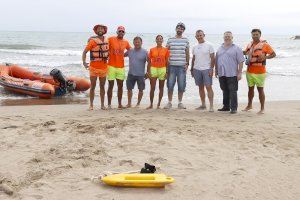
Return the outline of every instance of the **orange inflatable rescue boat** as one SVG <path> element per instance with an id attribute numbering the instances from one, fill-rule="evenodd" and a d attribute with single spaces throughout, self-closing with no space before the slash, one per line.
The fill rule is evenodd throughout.
<path id="1" fill-rule="evenodd" d="M 61 96 L 69 92 L 74 91 L 87 91 L 90 87 L 90 83 L 87 79 L 72 76 L 68 77 L 64 77 L 61 72 L 57 69 L 52 70 L 49 75 L 42 74 L 38 72 L 33 72 L 25 68 L 15 65 L 0 65 L 0 85 L 4 87 L 4 88 L 13 92 L 24 94 L 37 97 L 44 98 L 51 98 L 55 96 Z"/>

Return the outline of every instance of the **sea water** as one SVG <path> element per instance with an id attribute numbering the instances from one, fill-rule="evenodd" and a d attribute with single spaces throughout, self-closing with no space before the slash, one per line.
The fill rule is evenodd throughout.
<path id="1" fill-rule="evenodd" d="M 71 75 L 89 78 L 89 72 L 82 66 L 81 56 L 88 39 L 94 33 L 40 32 L 0 32 L 0 64 L 8 63 L 15 64 L 29 68 L 29 69 L 47 74 L 54 68 L 58 68 L 67 76 Z M 267 69 L 268 73 L 265 85 L 266 97 L 266 101 L 293 100 L 300 100 L 300 40 L 294 40 L 288 35 L 278 36 L 280 35 L 263 35 L 263 38 L 272 46 L 278 57 L 267 61 Z M 156 35 L 160 34 L 164 36 L 165 41 L 175 34 L 149 33 L 128 33 L 124 36 L 132 45 L 132 41 L 135 36 L 140 36 L 143 40 L 143 48 L 148 50 L 156 45 L 155 40 Z M 199 104 L 200 100 L 198 90 L 188 70 L 186 92 L 184 96 L 184 101 L 188 104 Z M 239 89 L 238 94 L 240 102 L 247 102 L 247 84 L 244 72 L 243 77 L 239 84 Z M 250 34 L 248 35 L 234 35 L 234 43 L 243 48 L 252 40 Z M 222 34 L 218 35 L 213 35 L 207 34 L 205 39 L 213 44 L 215 51 L 222 43 L 223 39 Z M 21 96 L 5 91 L 0 85 L 0 100 L 9 99 L 30 98 L 27 96 Z M 222 103 L 222 93 L 220 89 L 218 79 L 214 77 L 213 82 L 213 86 L 215 93 L 215 103 Z M 146 87 L 142 104 L 149 104 L 149 81 L 146 79 Z M 75 93 L 65 98 L 88 98 L 88 92 L 83 93 Z M 193 33 L 184 35 L 189 38 L 191 49 L 197 42 Z M 126 84 L 124 84 L 124 101 L 126 104 Z M 126 57 L 125 62 L 126 74 L 128 71 L 128 60 Z M 165 87 L 165 93 L 163 101 L 167 102 L 167 90 Z M 116 96 L 116 86 L 113 94 Z M 176 85 L 174 94 L 176 99 Z M 258 101 L 257 94 L 254 101 Z M 246 66 L 244 66 L 244 71 L 246 70 Z M 107 34 L 110 36 L 115 34 Z"/>

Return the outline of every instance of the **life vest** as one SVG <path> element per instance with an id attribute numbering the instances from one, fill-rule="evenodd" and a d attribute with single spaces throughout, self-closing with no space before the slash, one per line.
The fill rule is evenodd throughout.
<path id="1" fill-rule="evenodd" d="M 96 42 L 97 46 L 90 50 L 90 61 L 106 61 L 108 59 L 109 53 L 109 46 L 108 41 L 106 37 L 105 37 L 103 42 L 99 37 L 95 36 L 89 39 L 89 41 L 92 40 Z"/>
<path id="2" fill-rule="evenodd" d="M 253 41 L 250 43 L 248 45 L 246 49 L 247 57 L 248 55 L 248 60 L 247 65 L 256 66 L 264 66 L 266 65 L 266 61 L 258 61 L 258 57 L 262 56 L 260 55 L 265 55 L 265 54 L 262 50 L 265 43 L 266 45 L 266 40 L 261 40 L 258 44 L 254 45 L 253 46 Z"/>

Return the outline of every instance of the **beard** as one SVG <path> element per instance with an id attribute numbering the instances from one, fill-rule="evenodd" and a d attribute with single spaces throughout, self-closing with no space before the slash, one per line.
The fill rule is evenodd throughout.
<path id="1" fill-rule="evenodd" d="M 104 35 L 103 32 L 99 31 L 100 32 L 97 32 L 98 37 L 99 36 L 103 36 Z"/>
<path id="2" fill-rule="evenodd" d="M 177 35 L 181 36 L 183 33 L 184 32 L 178 31 L 177 30 Z"/>

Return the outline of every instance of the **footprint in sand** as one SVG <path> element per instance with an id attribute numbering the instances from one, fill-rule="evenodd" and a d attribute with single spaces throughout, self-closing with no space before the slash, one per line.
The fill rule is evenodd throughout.
<path id="1" fill-rule="evenodd" d="M 157 129 L 153 128 L 149 128 L 148 130 L 154 133 L 157 133 L 159 131 Z"/>
<path id="2" fill-rule="evenodd" d="M 18 128 L 18 126 L 12 125 L 4 127 L 1 129 L 13 129 Z"/>
<path id="3" fill-rule="evenodd" d="M 150 159 L 151 163 L 162 163 L 167 161 L 168 160 L 164 158 L 157 156 L 159 157 L 151 157 Z"/>
<path id="4" fill-rule="evenodd" d="M 114 124 L 108 124 L 104 125 L 104 128 L 107 129 L 112 129 L 116 127 L 116 125 Z"/>
<path id="5" fill-rule="evenodd" d="M 42 122 L 42 126 L 46 127 L 57 124 L 54 122 L 56 121 L 47 121 L 43 123 Z"/>
<path id="6" fill-rule="evenodd" d="M 133 166 L 134 164 L 132 160 L 121 160 L 119 163 L 120 166 L 127 165 Z"/>
<path id="7" fill-rule="evenodd" d="M 2 191 L 6 194 L 11 196 L 12 195 L 15 193 L 14 189 L 8 185 L 4 183 L 0 183 L 0 191 Z"/>
<path id="8" fill-rule="evenodd" d="M 39 199 L 43 199 L 44 197 L 41 195 L 31 195 L 31 197 L 32 197 L 39 200 Z"/>
<path id="9" fill-rule="evenodd" d="M 82 133 L 80 134 L 87 133 L 91 134 L 95 133 L 95 129 L 94 126 L 82 124 L 78 124 L 76 127 L 77 130 L 75 131 L 78 133 Z"/>
<path id="10" fill-rule="evenodd" d="M 241 175 L 246 172 L 246 170 L 242 168 L 239 168 L 230 172 L 231 175 L 237 176 Z"/>

